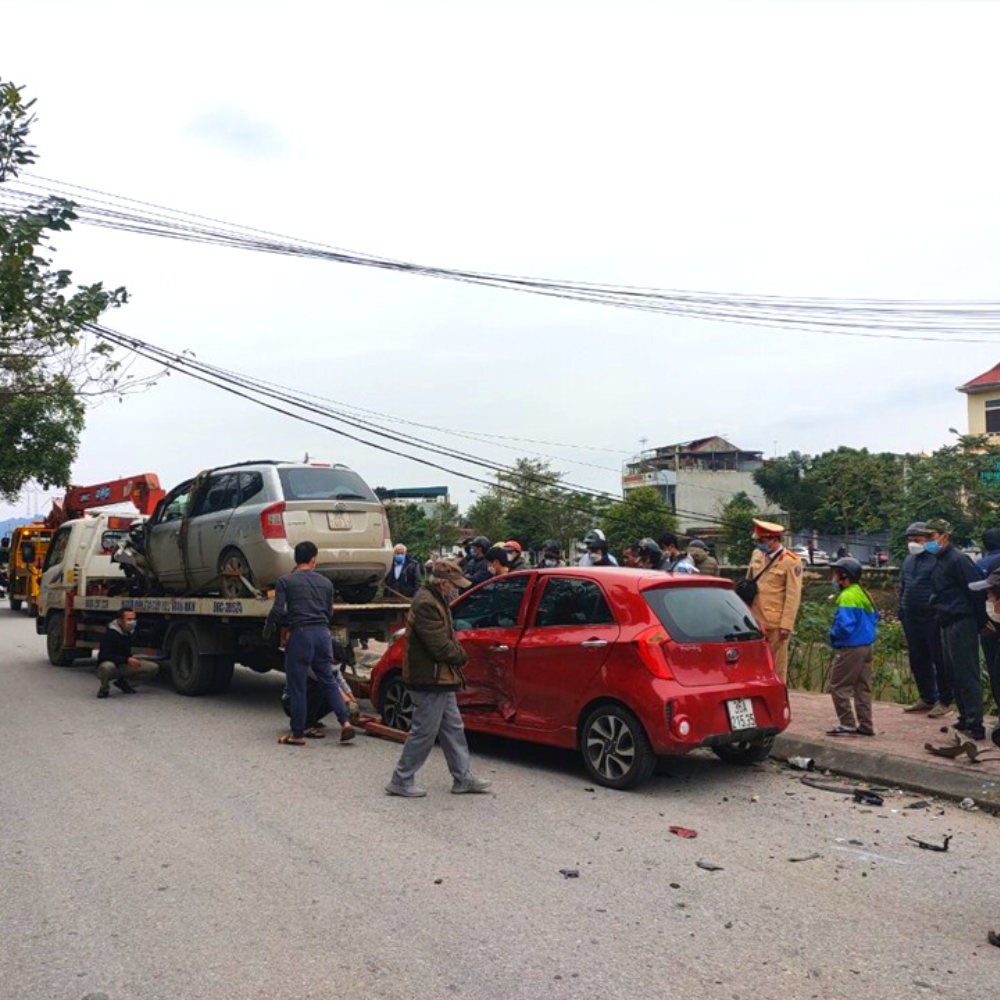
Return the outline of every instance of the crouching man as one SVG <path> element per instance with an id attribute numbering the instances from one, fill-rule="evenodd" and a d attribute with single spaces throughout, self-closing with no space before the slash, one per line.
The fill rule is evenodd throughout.
<path id="1" fill-rule="evenodd" d="M 97 698 L 109 698 L 111 683 L 125 694 L 136 693 L 132 683 L 142 683 L 151 679 L 158 673 L 158 663 L 132 655 L 133 635 L 136 628 L 136 615 L 132 609 L 122 609 L 102 637 L 99 649 L 97 674 L 100 684 Z"/>
<path id="2" fill-rule="evenodd" d="M 431 576 L 414 597 L 407 618 L 407 644 L 403 666 L 403 679 L 410 691 L 414 707 L 411 728 L 398 764 L 386 789 L 387 794 L 413 798 L 426 796 L 426 790 L 414 782 L 415 775 L 428 758 L 437 739 L 440 743 L 453 779 L 452 793 L 483 793 L 489 790 L 490 782 L 476 778 L 471 772 L 470 757 L 456 695 L 465 682 L 462 667 L 467 661 L 467 654 L 457 639 L 450 608 L 450 600 L 470 584 L 457 562 L 441 559 L 433 564 Z"/>

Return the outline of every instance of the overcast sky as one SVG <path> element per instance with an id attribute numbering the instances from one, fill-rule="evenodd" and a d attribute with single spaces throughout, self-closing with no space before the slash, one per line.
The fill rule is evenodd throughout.
<path id="1" fill-rule="evenodd" d="M 1000 6 L 990 3 L 517 2 L 191 3 L 29 2 L 0 2 L 0 73 L 37 97 L 38 174 L 322 242 L 426 263 L 520 274 L 675 288 L 791 295 L 997 299 L 1000 133 L 996 127 Z M 432 424 L 617 450 L 621 454 L 530 445 L 479 450 L 501 462 L 533 448 L 606 467 L 559 466 L 576 481 L 615 491 L 621 462 L 643 436 L 655 445 L 721 432 L 745 449 L 815 452 L 842 444 L 897 451 L 932 450 L 965 425 L 964 399 L 953 387 L 1000 361 L 1000 347 L 830 337 L 661 317 L 316 261 L 280 258 L 78 227 L 57 240 L 58 260 L 81 280 L 128 286 L 133 302 L 105 318 L 109 326 L 201 358 L 337 399 Z M 460 480 L 364 448 L 174 376 L 147 393 L 91 411 L 74 475 L 79 484 L 152 470 L 169 486 L 205 467 L 250 458 L 303 456 L 347 462 L 374 487 L 447 483 L 463 506 L 473 497 Z"/>

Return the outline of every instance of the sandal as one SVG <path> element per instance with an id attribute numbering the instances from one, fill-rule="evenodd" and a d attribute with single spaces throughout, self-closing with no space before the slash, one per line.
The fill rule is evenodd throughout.
<path id="1" fill-rule="evenodd" d="M 858 730 L 853 727 L 839 725 L 833 729 L 828 730 L 826 735 L 831 736 L 853 736 L 858 735 Z"/>
<path id="2" fill-rule="evenodd" d="M 282 745 L 305 746 L 306 744 L 305 740 L 301 737 L 297 737 L 291 734 L 286 734 L 278 738 L 278 743 Z"/>
<path id="3" fill-rule="evenodd" d="M 303 735 L 309 739 L 326 739 L 326 733 L 315 727 L 306 730 Z"/>

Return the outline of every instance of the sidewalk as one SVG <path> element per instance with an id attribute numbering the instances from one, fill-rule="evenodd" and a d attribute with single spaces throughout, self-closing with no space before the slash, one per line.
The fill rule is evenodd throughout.
<path id="1" fill-rule="evenodd" d="M 949 735 L 940 732 L 942 725 L 955 722 L 956 716 L 934 721 L 923 715 L 906 715 L 900 705 L 877 701 L 874 711 L 876 737 L 829 737 L 824 734 L 837 722 L 829 695 L 792 691 L 790 695 L 792 711 L 791 726 L 776 740 L 774 756 L 779 759 L 801 756 L 814 758 L 817 768 L 876 784 L 903 787 L 931 795 L 954 799 L 972 798 L 981 808 L 1000 809 L 1000 752 L 989 739 L 979 745 L 990 752 L 990 759 L 976 766 L 963 757 L 963 763 L 932 756 L 924 750 L 925 741 L 938 745 L 949 741 Z M 994 719 L 987 721 L 987 734 L 992 730 Z"/>

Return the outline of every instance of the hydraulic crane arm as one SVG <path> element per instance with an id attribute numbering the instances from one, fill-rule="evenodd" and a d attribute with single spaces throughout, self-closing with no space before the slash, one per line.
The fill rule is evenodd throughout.
<path id="1" fill-rule="evenodd" d="M 45 522 L 48 527 L 57 527 L 66 521 L 80 517 L 86 511 L 130 502 L 142 515 L 150 515 L 165 494 L 156 475 L 148 473 L 138 475 L 85 487 L 69 487 L 63 502 L 54 501 L 52 510 Z"/>

